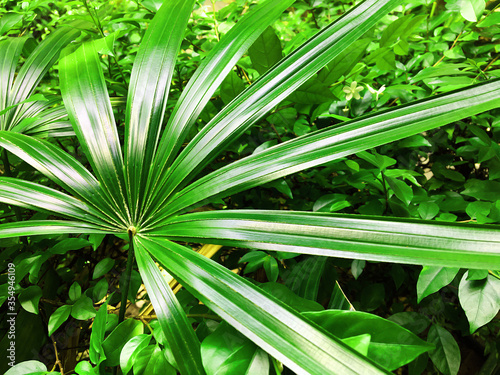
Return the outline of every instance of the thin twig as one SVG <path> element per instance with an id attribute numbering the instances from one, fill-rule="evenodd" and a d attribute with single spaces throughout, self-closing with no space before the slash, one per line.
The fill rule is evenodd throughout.
<path id="1" fill-rule="evenodd" d="M 54 348 L 56 359 L 54 366 L 51 372 L 53 372 L 58 365 L 60 372 L 61 375 L 64 375 L 63 365 L 59 358 L 56 342 L 54 339 L 53 335 L 50 336 L 50 337 L 52 341 Z"/>

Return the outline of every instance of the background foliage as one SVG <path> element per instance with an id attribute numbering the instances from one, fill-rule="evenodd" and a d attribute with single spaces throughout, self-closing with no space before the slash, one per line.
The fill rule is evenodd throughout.
<path id="1" fill-rule="evenodd" d="M 390 370 L 411 374 L 500 374 L 500 324 L 497 316 L 500 305 L 500 264 L 485 270 L 393 264 L 213 245 L 203 247 L 201 252 L 286 303 Z M 497 1 L 405 1 L 260 120 L 201 172 L 203 176 L 232 162 L 303 135 L 332 126 L 340 126 L 344 121 L 500 77 L 500 17 Z M 7 337 L 7 263 L 16 263 L 17 329 L 17 362 L 27 361 L 18 373 L 52 370 L 77 374 L 108 373 L 118 366 L 123 373 L 177 373 L 179 366 L 169 348 L 138 271 L 132 270 L 125 322 L 118 324 L 123 275 L 127 265 L 128 237 L 84 233 L 80 235 L 46 235 L 0 239 L 2 323 L 5 333 L 0 341 L 0 353 L 6 353 L 9 341 Z M 200 211 L 242 208 L 292 210 L 415 218 L 440 222 L 466 222 L 471 225 L 500 223 L 500 111 L 496 109 L 285 177 L 207 204 Z M 133 63 L 144 34 L 162 1 L 40 1 L 24 2 L 0 1 L 0 38 L 32 36 L 23 42 L 17 73 L 48 37 L 65 25 L 81 32 L 62 54 L 67 55 L 84 42 L 95 39 L 120 136 L 124 138 L 125 104 Z M 251 45 L 208 102 L 186 140 L 191 140 L 220 110 L 282 58 L 353 6 L 353 1 L 296 1 Z M 293 373 L 228 324 L 173 279 L 170 283 L 201 344 L 202 363 L 208 374 Z M 169 115 L 191 76 L 213 47 L 255 3 L 238 0 L 226 3 L 197 3 L 188 23 L 177 59 L 166 109 Z M 45 74 L 21 104 L 17 131 L 35 136 L 60 135 L 49 140 L 87 166 L 91 165 L 80 143 L 72 135 L 62 105 L 57 62 Z M 48 179 L 19 158 L 3 151 L 2 175 L 56 187 Z M 13 207 L 7 203 L 0 205 L 0 223 L 54 218 L 51 214 Z M 28 106 L 46 103 L 58 115 L 30 114 Z M 2 130 L 9 130 L 7 116 L 16 110 L 2 104 Z M 371 347 L 366 344 L 367 327 L 376 327 L 379 332 L 370 332 Z M 401 345 L 409 345 L 413 353 L 400 352 Z M 180 243 L 199 249 L 200 243 Z M 324 309 L 340 309 L 329 316 Z M 100 368 L 91 366 L 106 357 Z M 348 316 L 340 310 L 357 310 Z M 138 252 L 138 262 L 148 265 Z"/>

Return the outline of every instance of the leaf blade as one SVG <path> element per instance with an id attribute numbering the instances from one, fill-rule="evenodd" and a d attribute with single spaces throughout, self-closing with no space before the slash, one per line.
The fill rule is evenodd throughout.
<path id="1" fill-rule="evenodd" d="M 143 247 L 141 243 L 136 240 L 136 258 L 140 272 L 161 326 L 167 340 L 182 374 L 205 374 L 201 360 L 200 343 L 188 321 L 185 313 L 170 287 L 156 265 Z"/>
<path id="2" fill-rule="evenodd" d="M 226 210 L 191 213 L 172 219 L 160 228 L 150 231 L 149 234 L 165 236 L 174 240 L 184 240 L 277 251 L 378 261 L 453 267 L 471 267 L 481 269 L 491 268 L 491 264 L 500 264 L 500 253 L 498 245 L 500 241 L 500 233 L 496 226 L 433 222 L 407 219 L 374 218 L 368 216 L 331 214 L 291 211 L 237 210 Z"/>
<path id="3" fill-rule="evenodd" d="M 299 374 L 312 373 L 373 374 L 387 372 L 361 356 L 339 340 L 328 335 L 318 327 L 309 323 L 288 307 L 225 268 L 195 252 L 169 241 L 148 239 L 141 236 L 139 240 L 158 261 L 164 266 L 168 264 L 168 270 L 187 288 L 219 315 L 258 345 Z"/>

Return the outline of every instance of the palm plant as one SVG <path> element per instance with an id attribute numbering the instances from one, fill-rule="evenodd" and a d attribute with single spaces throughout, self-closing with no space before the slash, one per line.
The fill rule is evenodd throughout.
<path id="1" fill-rule="evenodd" d="M 56 96 L 45 98 L 41 96 L 31 96 L 43 77 L 59 57 L 60 51 L 80 34 L 77 28 L 64 26 L 52 33 L 39 44 L 34 47 L 16 76 L 16 68 L 23 50 L 30 40 L 29 36 L 17 37 L 8 37 L 0 42 L 0 64 L 2 68 L 0 72 L 0 130 L 13 131 L 38 137 L 49 136 L 65 136 L 74 134 L 69 121 L 63 121 L 68 116 L 63 106 L 55 107 L 59 100 Z"/>
<path id="2" fill-rule="evenodd" d="M 358 374 L 387 373 L 386 369 L 357 352 L 282 302 L 213 261 L 173 241 L 192 241 L 250 248 L 400 263 L 486 269 L 500 264 L 499 231 L 494 227 L 305 212 L 246 210 L 228 210 L 190 213 L 189 211 L 206 203 L 327 162 L 446 124 L 500 106 L 500 81 L 492 81 L 412 103 L 350 121 L 340 127 L 324 129 L 275 146 L 237 161 L 196 180 L 197 175 L 219 154 L 261 117 L 306 81 L 398 4 L 398 0 L 367 0 L 325 28 L 274 66 L 225 107 L 181 150 L 182 143 L 203 108 L 231 68 L 255 39 L 293 1 L 285 0 L 263 2 L 235 25 L 205 59 L 191 79 L 162 131 L 165 108 L 176 57 L 194 0 L 173 0 L 164 3 L 154 18 L 143 40 L 133 67 L 127 103 L 124 152 L 120 143 L 98 55 L 92 42 L 86 43 L 60 61 L 60 75 L 63 98 L 75 131 L 94 173 L 90 173 L 81 163 L 48 142 L 12 132 L 0 131 L 0 145 L 24 160 L 72 195 L 37 184 L 5 177 L 0 178 L 0 201 L 63 216 L 69 220 L 34 220 L 0 225 L 0 238 L 41 234 L 86 233 L 127 234 L 129 238 L 128 271 L 132 268 L 134 257 L 181 374 L 204 374 L 199 343 L 179 303 L 155 264 L 155 259 L 186 288 L 213 311 L 270 354 L 298 373 L 321 374 Z"/>

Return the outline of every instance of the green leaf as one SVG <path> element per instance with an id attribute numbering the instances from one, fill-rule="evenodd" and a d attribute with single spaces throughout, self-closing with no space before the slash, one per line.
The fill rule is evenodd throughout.
<path id="1" fill-rule="evenodd" d="M 64 254 L 69 251 L 78 250 L 82 248 L 90 245 L 89 241 L 83 238 L 66 238 L 55 245 L 49 250 L 51 254 L 56 254 L 60 255 Z"/>
<path id="2" fill-rule="evenodd" d="M 36 101 L 47 101 L 47 99 L 41 94 L 36 94 L 29 97 L 29 98 L 22 101 L 9 106 L 0 111 L 0 116 L 5 114 L 6 113 L 11 109 L 23 104 Z"/>
<path id="3" fill-rule="evenodd" d="M 488 180 L 468 179 L 464 186 L 465 190 L 461 194 L 473 197 L 480 200 L 493 201 L 498 200 L 498 191 L 500 191 L 500 182 Z"/>
<path id="4" fill-rule="evenodd" d="M 469 22 L 477 22 L 483 12 L 485 8 L 485 0 L 448 0 L 446 6 L 449 10 L 459 11 L 462 16 Z"/>
<path id="5" fill-rule="evenodd" d="M 301 317 L 293 310 L 242 278 L 209 259 L 180 245 L 159 239 L 152 240 L 144 238 L 138 239 L 176 279 L 196 297 L 200 299 L 204 304 L 264 350 L 295 372 L 304 373 L 344 373 L 348 372 L 369 373 L 387 373 L 369 360 L 361 360 L 360 356 L 349 347 Z"/>
<path id="6" fill-rule="evenodd" d="M 20 222 L 16 222 L 0 224 L 0 239 L 5 238 L 9 238 L 23 236 L 63 234 L 100 233 L 107 233 L 109 232 L 99 227 L 84 223 L 58 220 L 39 220 L 41 221 L 31 220 L 32 221 Z"/>
<path id="7" fill-rule="evenodd" d="M 220 89 L 220 93 L 222 101 L 227 104 L 231 101 L 244 90 L 245 86 L 243 82 L 239 76 L 234 71 L 230 71 L 226 78 L 222 81 Z"/>
<path id="8" fill-rule="evenodd" d="M 154 345 L 150 345 L 138 353 L 134 362 L 134 375 L 176 375 L 177 373 L 176 369 L 169 363 L 165 355 L 164 349 L 162 350 L 158 344 Z"/>
<path id="9" fill-rule="evenodd" d="M 158 216 L 163 217 L 173 213 L 186 211 L 203 200 L 221 198 L 310 167 L 321 165 L 348 155 L 417 133 L 493 108 L 500 106 L 500 100 L 493 93 L 500 89 L 500 80 L 487 83 L 402 106 L 345 123 L 340 127 L 336 127 L 312 133 L 272 147 L 232 163 L 201 178 L 187 187 L 166 203 L 165 210 Z M 217 179 L 218 183 L 214 185 L 213 180 Z"/>
<path id="10" fill-rule="evenodd" d="M 85 295 L 82 295 L 73 305 L 71 310 L 71 314 L 75 319 L 82 320 L 87 320 L 94 317 L 96 315 L 96 311 L 94 307 L 91 299 Z"/>
<path id="11" fill-rule="evenodd" d="M 313 78 L 303 84 L 294 91 L 286 100 L 292 101 L 297 103 L 308 104 L 319 104 L 329 102 L 331 102 L 336 99 L 328 87 L 323 83 L 317 79 Z"/>
<path id="12" fill-rule="evenodd" d="M 71 305 L 64 305 L 55 310 L 54 313 L 50 316 L 48 324 L 48 335 L 51 336 L 68 318 L 70 314 L 72 307 Z"/>
<path id="13" fill-rule="evenodd" d="M 103 342 L 105 334 L 106 327 L 107 313 L 107 306 L 108 304 L 107 301 L 101 305 L 97 313 L 93 323 L 90 338 L 89 353 L 89 357 L 93 364 L 99 365 L 106 358 L 103 347 Z"/>
<path id="14" fill-rule="evenodd" d="M 365 356 L 369 355 L 368 354 L 369 346 L 371 338 L 370 334 L 361 334 L 363 335 L 354 336 L 343 339 L 341 340 L 345 343 L 357 351 Z"/>
<path id="15" fill-rule="evenodd" d="M 0 201 L 29 209 L 47 211 L 71 218 L 78 219 L 106 227 L 110 225 L 98 217 L 103 215 L 91 206 L 81 201 L 54 189 L 30 182 L 8 177 L 0 177 Z M 64 254 L 59 252 L 63 244 L 57 245 L 50 251 L 54 254 Z"/>
<path id="16" fill-rule="evenodd" d="M 71 301 L 74 302 L 78 300 L 81 296 L 81 287 L 78 282 L 75 281 L 70 287 L 69 290 L 68 294 Z"/>
<path id="17" fill-rule="evenodd" d="M 182 374 L 191 375 L 204 373 L 200 352 L 200 343 L 193 330 L 182 307 L 172 291 L 168 283 L 163 276 L 154 262 L 143 247 L 139 240 L 136 244 L 136 256 L 138 267 L 159 321 L 170 348 Z"/>
<path id="18" fill-rule="evenodd" d="M 148 233 L 182 241 L 199 242 L 258 249 L 368 260 L 422 265 L 486 269 L 491 268 L 491 264 L 498 264 L 500 257 L 498 246 L 500 239 L 500 231 L 494 226 L 434 222 L 410 219 L 373 218 L 368 216 L 331 214 L 307 212 L 251 210 L 223 210 L 191 213 L 171 219 L 159 228 Z"/>
<path id="19" fill-rule="evenodd" d="M 13 13 L 15 12 L 10 12 L 2 15 L 0 19 L 0 36 L 4 35 L 6 33 L 14 26 L 23 19 L 23 14 Z"/>
<path id="20" fill-rule="evenodd" d="M 122 153 L 111 105 L 99 59 L 95 46 L 93 42 L 86 42 L 74 52 L 65 56 L 60 62 L 60 79 L 62 96 L 74 129 L 79 141 L 111 204 L 116 215 L 120 217 L 122 221 L 129 221 L 130 214 L 125 210 L 125 179 L 123 173 L 124 166 Z"/>
<path id="21" fill-rule="evenodd" d="M 481 270 L 473 269 L 469 269 L 467 277 L 467 280 L 481 280 L 485 279 L 488 275 L 489 274 L 488 270 Z"/>
<path id="22" fill-rule="evenodd" d="M 273 257 L 269 255 L 268 255 L 265 260 L 263 264 L 264 268 L 268 281 L 272 282 L 276 282 L 278 280 L 279 274 L 279 268 L 277 260 Z"/>
<path id="23" fill-rule="evenodd" d="M 427 341 L 435 346 L 435 349 L 429 352 L 429 356 L 436 367 L 445 375 L 456 375 L 459 369 L 461 360 L 460 350 L 458 345 L 452 335 L 447 330 L 440 326 L 433 324 L 430 329 L 428 334 Z"/>
<path id="24" fill-rule="evenodd" d="M 125 345 L 122 350 L 120 356 L 120 366 L 123 373 L 126 374 L 132 369 L 135 360 L 140 351 L 141 351 L 148 346 L 151 340 L 152 336 L 145 334 L 141 334 L 131 338 Z"/>
<path id="25" fill-rule="evenodd" d="M 75 368 L 75 372 L 79 375 L 100 375 L 99 372 L 98 366 L 97 365 L 94 369 L 92 366 L 89 362 L 85 361 L 79 361 Z"/>
<path id="26" fill-rule="evenodd" d="M 38 314 L 38 307 L 39 301 L 42 296 L 42 289 L 37 285 L 33 285 L 28 287 L 21 292 L 18 297 L 20 303 L 23 308 L 27 311 L 34 314 Z"/>
<path id="27" fill-rule="evenodd" d="M 201 350 L 203 362 L 207 375 L 258 374 L 269 374 L 269 360 L 268 355 L 259 348 L 252 342 L 240 334 L 233 328 L 223 321 L 212 334 L 204 339 L 201 346 Z"/>
<path id="28" fill-rule="evenodd" d="M 293 267 L 290 274 L 285 280 L 285 284 L 291 290 L 299 296 L 307 300 L 316 301 L 320 285 L 321 278 L 325 269 L 327 258 L 325 257 L 310 256 Z"/>
<path id="29" fill-rule="evenodd" d="M 359 61 L 364 54 L 366 49 L 371 42 L 371 38 L 364 38 L 356 41 L 344 50 L 318 73 L 318 79 L 328 86 L 339 81 L 340 78 L 350 72 Z"/>
<path id="30" fill-rule="evenodd" d="M 94 280 L 108 273 L 113 267 L 115 262 L 113 259 L 109 258 L 105 258 L 98 262 L 94 269 L 93 277 L 92 277 Z"/>
<path id="31" fill-rule="evenodd" d="M 392 371 L 410 362 L 419 355 L 431 349 L 432 347 L 412 333 L 395 323 L 371 314 L 362 312 L 341 310 L 328 310 L 319 312 L 307 312 L 302 314 L 307 317 L 337 337 L 344 339 L 365 334 L 370 334 L 370 340 L 368 352 L 368 357 L 374 360 L 389 370 Z"/>
<path id="32" fill-rule="evenodd" d="M 26 162 L 63 188 L 90 203 L 110 222 L 114 223 L 118 223 L 115 212 L 109 203 L 109 199 L 102 190 L 100 184 L 95 178 L 81 163 L 71 156 L 48 142 L 12 132 L 4 131 L 0 131 L 0 145 Z"/>
<path id="33" fill-rule="evenodd" d="M 98 302 L 102 300 L 106 295 L 109 288 L 109 284 L 105 278 L 103 278 L 93 287 L 92 296 L 94 302 Z"/>
<path id="34" fill-rule="evenodd" d="M 278 299 L 299 312 L 312 311 L 316 311 L 323 310 L 323 307 L 318 303 L 312 300 L 300 297 L 289 289 L 287 286 L 273 282 L 268 282 L 260 285 L 260 287 L 265 291 L 274 297 Z"/>
<path id="35" fill-rule="evenodd" d="M 420 303 L 422 299 L 429 295 L 438 291 L 445 286 L 447 286 L 455 277 L 459 273 L 459 268 L 451 268 L 431 266 L 424 266 L 422 270 L 419 275 L 417 283 L 417 289 L 418 303 Z"/>
<path id="36" fill-rule="evenodd" d="M 385 179 L 390 187 L 394 192 L 397 198 L 401 200 L 408 207 L 413 197 L 413 192 L 410 186 L 409 186 L 403 181 L 389 177 L 390 176 L 385 176 Z"/>
<path id="37" fill-rule="evenodd" d="M 144 326 L 142 322 L 132 319 L 127 319 L 119 324 L 109 335 L 103 342 L 102 346 L 106 359 L 104 363 L 105 366 L 117 366 L 120 362 L 120 353 L 127 342 L 133 337 L 143 333 Z"/>
<path id="38" fill-rule="evenodd" d="M 418 209 L 419 216 L 424 220 L 430 220 L 434 218 L 439 212 L 440 208 L 436 203 L 432 202 L 423 202 L 419 204 Z"/>
<path id="39" fill-rule="evenodd" d="M 392 321 L 398 324 L 417 335 L 423 332 L 429 326 L 430 322 L 429 318 L 424 315 L 417 312 L 409 311 L 407 312 L 402 312 L 389 316 L 388 320 Z"/>
<path id="40" fill-rule="evenodd" d="M 24 361 L 15 365 L 6 371 L 4 375 L 42 375 L 47 373 L 47 368 L 45 364 L 41 362 L 34 360 L 30 360 L 28 361 Z"/>
<path id="41" fill-rule="evenodd" d="M 161 184 L 157 189 L 159 196 L 155 201 L 159 203 L 188 181 L 201 170 L 222 150 L 233 140 L 237 138 L 251 126 L 257 119 L 261 117 L 304 83 L 345 48 L 371 28 L 377 21 L 399 2 L 395 0 L 382 0 L 361 3 L 350 11 L 322 30 L 282 60 L 251 85 L 234 101 L 215 116 L 195 137 L 184 149 L 173 164 L 164 180 L 166 185 Z M 261 156 L 262 152 L 253 156 Z"/>
<path id="42" fill-rule="evenodd" d="M 351 270 L 351 272 L 353 276 L 356 280 L 360 276 L 363 271 L 366 264 L 366 261 L 362 260 L 356 260 L 356 259 L 352 261 Z"/>
<path id="43" fill-rule="evenodd" d="M 252 62 L 253 67 L 258 71 L 261 76 L 263 74 L 279 61 L 282 59 L 282 52 L 281 43 L 273 28 L 270 26 L 264 30 L 260 36 L 256 38 L 254 42 L 247 51 Z"/>
<path id="44" fill-rule="evenodd" d="M 283 11 L 292 4 L 295 0 L 267 0 L 260 3 L 244 14 L 242 18 L 221 39 L 203 60 L 183 91 L 170 117 L 159 145 L 152 173 L 154 177 L 149 187 L 150 194 L 156 194 L 158 190 L 156 185 L 159 178 L 163 179 L 165 174 L 173 159 L 181 148 L 182 144 L 190 129 L 215 91 L 232 68 L 247 50 L 249 45 L 254 42 L 265 29 L 281 15 Z"/>
<path id="45" fill-rule="evenodd" d="M 464 310 L 470 325 L 470 332 L 473 333 L 479 328 L 492 320 L 496 315 L 500 308 L 500 280 L 490 275 L 486 278 L 482 280 L 467 280 L 468 272 L 461 279 L 458 292 L 460 304 Z"/>

